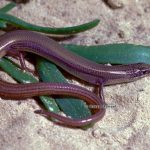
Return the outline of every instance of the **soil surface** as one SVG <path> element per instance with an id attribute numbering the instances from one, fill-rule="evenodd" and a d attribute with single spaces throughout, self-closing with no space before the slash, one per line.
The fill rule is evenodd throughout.
<path id="1" fill-rule="evenodd" d="M 0 100 L 0 149 L 3 150 L 49 150 L 59 150 L 63 149 L 72 150 L 98 150 L 103 149 L 110 150 L 146 150 L 150 148 L 150 76 L 131 83 L 111 86 L 108 86 L 104 88 L 105 99 L 107 104 L 114 105 L 115 107 L 108 108 L 105 117 L 91 128 L 85 131 L 80 129 L 74 129 L 62 127 L 54 124 L 43 117 L 34 113 L 34 110 L 40 108 L 36 101 L 32 99 L 18 103 L 18 101 L 6 100 Z M 32 23 L 45 26 L 57 27 L 70 26 L 81 24 L 99 17 L 101 21 L 100 23 L 96 28 L 80 34 L 74 38 L 63 42 L 70 43 L 90 45 L 125 42 L 139 44 L 149 45 L 150 37 L 150 27 L 149 23 L 150 19 L 150 0 L 90 0 L 45 0 L 47 1 L 39 0 L 31 0 L 25 4 L 20 4 L 9 13 Z M 1 78 L 11 82 L 16 82 L 3 71 L 0 71 L 0 76 Z M 4 6 L 9 1 L 2 0 L 0 3 L 0 7 Z"/>

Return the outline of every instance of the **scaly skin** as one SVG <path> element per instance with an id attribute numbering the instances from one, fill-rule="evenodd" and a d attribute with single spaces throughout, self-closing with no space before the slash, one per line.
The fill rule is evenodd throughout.
<path id="1" fill-rule="evenodd" d="M 39 55 L 51 61 L 62 68 L 66 71 L 75 76 L 90 83 L 95 84 L 99 84 L 99 82 L 103 82 L 105 84 L 115 84 L 119 83 L 128 82 L 136 79 L 136 77 L 143 77 L 146 73 L 147 75 L 147 70 L 150 70 L 150 65 L 140 63 L 136 64 L 125 65 L 109 66 L 98 64 L 79 56 L 74 53 L 67 50 L 53 40 L 49 38 L 39 34 L 29 31 L 20 30 L 16 31 L 10 32 L 0 37 L 0 57 L 2 57 L 7 54 L 15 51 L 17 52 L 21 51 L 25 51 Z"/>
<path id="2" fill-rule="evenodd" d="M 71 52 L 67 50 L 51 39 L 42 35 L 29 31 L 19 30 L 21 31 L 15 31 L 7 33 L 0 37 L 0 58 L 8 54 L 16 54 L 19 52 L 25 51 L 39 55 L 51 61 L 62 68 L 69 73 L 83 80 L 93 84 L 101 86 L 100 96 L 99 98 L 90 92 L 86 90 L 76 86 L 68 84 L 61 84 L 57 83 L 53 85 L 49 83 L 39 83 L 23 85 L 19 85 L 9 84 L 2 81 L 0 83 L 1 88 L 0 89 L 0 96 L 8 98 L 13 98 L 18 99 L 36 96 L 43 95 L 54 94 L 76 96 L 85 100 L 89 103 L 95 104 L 99 107 L 98 112 L 91 117 L 90 118 L 86 118 L 82 120 L 74 120 L 67 118 L 61 116 L 50 112 L 44 111 L 39 111 L 36 113 L 41 113 L 47 116 L 51 116 L 61 121 L 64 125 L 79 126 L 83 126 L 89 124 L 90 122 L 94 122 L 100 119 L 104 116 L 105 110 L 104 105 L 105 103 L 103 98 L 102 87 L 104 85 L 115 84 L 120 83 L 129 82 L 144 76 L 150 73 L 150 65 L 142 64 L 143 63 L 136 64 L 124 65 L 112 66 L 108 66 L 95 63 L 75 54 L 75 53 Z M 11 89 L 15 88 L 15 90 Z"/>
<path id="3" fill-rule="evenodd" d="M 62 116 L 52 112 L 48 112 L 43 110 L 34 111 L 37 113 L 43 114 L 47 116 L 49 116 L 55 118 L 60 121 L 61 124 L 78 127 L 87 125 L 92 122 L 95 122 L 99 120 L 104 117 L 105 112 L 104 103 L 103 99 L 101 99 L 91 92 L 81 87 L 74 85 L 62 83 L 39 83 L 19 84 L 14 84 L 5 82 L 0 80 L 0 95 L 2 98 L 9 99 L 7 98 L 16 99 L 23 99 L 32 97 L 36 96 L 49 95 L 65 95 L 72 96 L 83 99 L 86 103 L 87 102 L 89 107 L 96 107 L 96 109 L 92 109 L 95 111 L 93 115 L 84 119 L 73 119 L 65 117 Z"/>

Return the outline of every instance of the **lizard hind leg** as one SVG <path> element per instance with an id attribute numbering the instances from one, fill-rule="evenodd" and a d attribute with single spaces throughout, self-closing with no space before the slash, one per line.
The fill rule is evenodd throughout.
<path id="1" fill-rule="evenodd" d="M 25 71 L 27 71 L 33 74 L 35 74 L 35 71 L 27 67 L 25 61 L 25 57 L 26 53 L 15 50 L 11 51 L 8 51 L 8 55 L 16 58 L 19 60 L 21 67 L 20 68 Z"/>
<path id="2" fill-rule="evenodd" d="M 31 73 L 35 75 L 36 75 L 36 72 L 28 67 L 26 65 L 24 57 L 25 57 L 25 53 L 20 52 L 18 56 L 18 58 L 20 62 L 21 67 L 22 69 Z"/>

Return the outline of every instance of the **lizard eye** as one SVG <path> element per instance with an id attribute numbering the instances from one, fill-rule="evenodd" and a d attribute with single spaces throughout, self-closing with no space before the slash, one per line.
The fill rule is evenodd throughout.
<path id="1" fill-rule="evenodd" d="M 150 72 L 150 70 L 144 70 L 142 71 L 144 76 L 144 74 L 149 74 Z"/>
<path id="2" fill-rule="evenodd" d="M 139 66 L 136 66 L 138 67 L 134 70 L 135 74 L 134 73 L 135 77 L 145 76 L 144 75 L 150 74 L 150 65 L 146 64 L 141 64 L 140 62 Z"/>
<path id="3" fill-rule="evenodd" d="M 150 65 L 146 65 L 146 66 L 140 69 L 143 75 L 148 74 L 150 73 Z"/>

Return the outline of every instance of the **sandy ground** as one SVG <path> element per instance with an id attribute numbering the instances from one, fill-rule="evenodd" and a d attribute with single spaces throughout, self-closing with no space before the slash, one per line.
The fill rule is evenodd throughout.
<path id="1" fill-rule="evenodd" d="M 47 120 L 44 117 L 36 115 L 33 111 L 39 107 L 35 100 L 23 101 L 20 105 L 18 101 L 4 100 L 0 100 L 0 150 L 47 150 L 49 149 L 54 150 L 68 149 L 67 150 L 75 149 L 73 150 L 97 150 L 101 149 L 112 150 L 145 150 L 150 148 L 150 103 L 149 99 L 150 95 L 150 77 L 147 77 L 132 83 L 110 86 L 104 88 L 104 91 L 107 104 L 111 104 L 117 106 L 112 108 L 108 108 L 105 117 L 91 128 L 86 131 L 75 129 L 66 128 L 58 126 Z M 149 45 L 150 37 L 149 35 L 150 31 L 149 21 L 150 21 L 150 0 L 125 0 L 109 1 L 110 7 L 101 0 L 59 0 L 30 0 L 30 2 L 25 5 L 20 5 L 14 9 L 10 13 L 27 21 L 38 25 L 59 27 L 64 26 L 71 26 L 86 22 L 96 18 L 100 19 L 101 23 L 94 29 L 78 35 L 73 39 L 66 41 L 66 43 L 87 44 L 85 45 L 125 42 L 140 44 Z M 13 81 L 10 77 L 0 70 L 0 77 L 8 80 Z M 1 0 L 0 6 L 4 6 L 9 1 Z M 115 7 L 117 6 L 122 7 L 119 9 L 112 9 L 112 3 Z"/>

